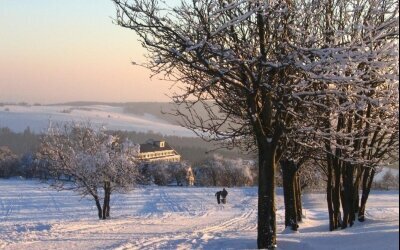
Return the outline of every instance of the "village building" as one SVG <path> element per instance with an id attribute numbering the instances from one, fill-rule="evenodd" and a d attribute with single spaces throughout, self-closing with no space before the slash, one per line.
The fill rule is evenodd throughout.
<path id="1" fill-rule="evenodd" d="M 138 159 L 142 161 L 145 167 L 151 166 L 152 164 L 165 163 L 169 163 L 164 166 L 168 166 L 172 167 L 175 166 L 177 169 L 172 171 L 175 173 L 175 185 L 180 185 L 193 186 L 195 181 L 195 177 L 192 168 L 188 165 L 182 164 L 181 157 L 167 142 L 163 141 L 158 141 L 150 139 L 145 144 L 140 144 L 140 148 L 138 156 Z"/>
<path id="2" fill-rule="evenodd" d="M 179 162 L 181 161 L 181 157 L 168 143 L 164 141 L 149 140 L 145 143 L 140 145 L 140 151 L 138 157 L 141 160 L 145 162 L 154 162 L 158 161 L 175 162 Z"/>

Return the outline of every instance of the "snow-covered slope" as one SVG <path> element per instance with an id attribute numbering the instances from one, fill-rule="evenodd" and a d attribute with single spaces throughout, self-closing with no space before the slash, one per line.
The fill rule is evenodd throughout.
<path id="1" fill-rule="evenodd" d="M 117 194 L 112 196 L 111 205 L 111 219 L 104 221 L 96 220 L 96 209 L 92 201 L 83 199 L 68 191 L 56 192 L 34 181 L 14 180 L 0 180 L 0 189 L 3 193 L 0 197 L 0 249 L 212 249 L 256 249 L 257 211 L 257 188 L 236 188 L 228 189 L 228 205 L 217 205 L 214 194 L 219 188 L 157 187 L 141 187 L 127 194 Z M 398 191 L 372 192 L 367 207 L 367 222 L 357 223 L 350 229 L 328 232 L 328 218 L 324 194 L 306 194 L 303 199 L 306 217 L 300 227 L 299 233 L 287 233 L 283 226 L 284 213 L 281 190 L 278 190 L 277 209 L 278 241 L 278 249 L 286 250 L 363 249 L 399 249 L 399 200 Z"/>
<path id="2" fill-rule="evenodd" d="M 103 105 L 71 106 L 65 105 L 61 106 L 57 105 L 41 106 L 29 106 L 5 105 L 0 108 L 0 127 L 8 127 L 14 131 L 21 132 L 29 126 L 32 131 L 39 132 L 44 130 L 49 126 L 49 121 L 54 122 L 82 121 L 85 122 L 89 121 L 96 125 L 105 125 L 108 129 L 129 131 L 144 132 L 151 131 L 165 135 L 174 135 L 188 137 L 195 136 L 192 132 L 182 127 L 171 124 L 152 115 L 146 114 L 142 115 L 127 114 L 123 112 L 123 108 L 119 107 Z"/>

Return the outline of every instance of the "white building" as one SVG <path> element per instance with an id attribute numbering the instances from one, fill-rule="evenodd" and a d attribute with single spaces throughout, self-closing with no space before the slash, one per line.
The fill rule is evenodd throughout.
<path id="1" fill-rule="evenodd" d="M 143 161 L 150 162 L 160 161 L 175 162 L 180 162 L 181 158 L 181 156 L 170 146 L 165 141 L 161 141 L 149 140 L 144 144 L 140 144 L 140 152 L 138 156 L 139 159 Z"/>

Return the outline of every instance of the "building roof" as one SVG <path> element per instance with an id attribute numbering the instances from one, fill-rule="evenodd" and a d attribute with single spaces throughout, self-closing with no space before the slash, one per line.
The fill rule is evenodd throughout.
<path id="1" fill-rule="evenodd" d="M 140 145 L 140 153 L 154 152 L 170 150 L 174 150 L 174 149 L 170 147 L 168 143 L 165 142 L 165 146 L 163 147 L 158 147 L 157 145 L 149 143 L 141 144 Z"/>

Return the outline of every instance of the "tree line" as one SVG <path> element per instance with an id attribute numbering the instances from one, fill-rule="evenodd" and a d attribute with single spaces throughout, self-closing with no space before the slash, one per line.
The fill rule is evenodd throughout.
<path id="1" fill-rule="evenodd" d="M 148 139 L 163 140 L 167 141 L 171 145 L 173 145 L 174 149 L 186 160 L 193 163 L 201 162 L 202 161 L 216 153 L 225 157 L 230 158 L 238 157 L 245 159 L 252 159 L 254 155 L 247 155 L 237 151 L 232 151 L 218 148 L 217 146 L 210 142 L 206 142 L 198 138 L 192 137 L 166 136 L 156 132 L 157 131 L 142 133 L 144 132 L 126 131 L 110 131 L 108 132 L 118 134 L 119 136 L 126 137 L 135 142 L 140 143 L 147 141 Z M 35 133 L 28 127 L 21 133 L 13 131 L 9 128 L 3 126 L 0 130 L 0 145 L 8 148 L 19 157 L 33 155 L 37 150 L 39 146 L 42 133 Z"/>

